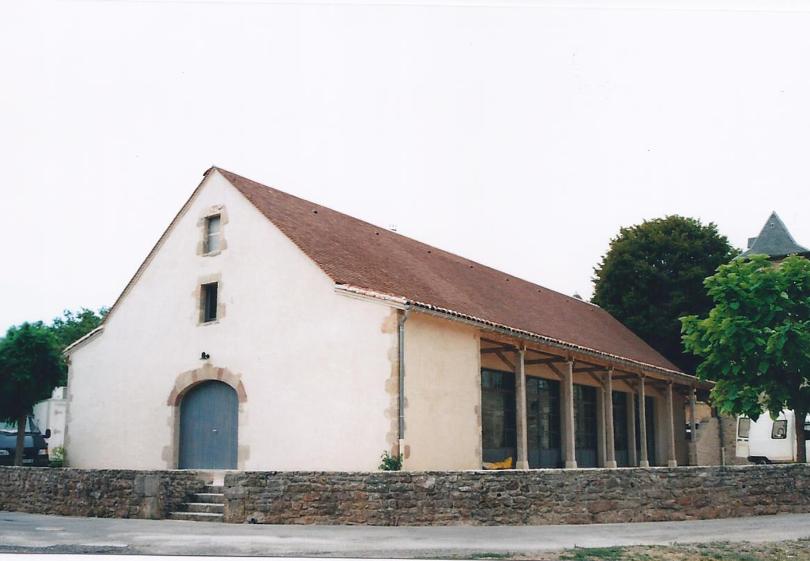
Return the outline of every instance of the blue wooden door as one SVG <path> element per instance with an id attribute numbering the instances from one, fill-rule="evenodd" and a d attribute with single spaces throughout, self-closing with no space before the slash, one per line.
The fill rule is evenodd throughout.
<path id="1" fill-rule="evenodd" d="M 180 436 L 179 469 L 235 469 L 237 464 L 238 410 L 238 400 L 235 390 L 227 384 L 217 381 L 208 381 L 200 384 L 189 391 L 182 400 L 180 407 Z"/>

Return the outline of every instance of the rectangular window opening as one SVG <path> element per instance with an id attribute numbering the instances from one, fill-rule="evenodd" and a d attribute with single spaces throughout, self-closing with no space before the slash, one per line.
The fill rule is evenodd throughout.
<path id="1" fill-rule="evenodd" d="M 738 420 L 738 438 L 742 440 L 748 440 L 750 432 L 750 426 L 751 422 L 750 418 L 744 417 L 740 417 Z"/>
<path id="2" fill-rule="evenodd" d="M 217 311 L 218 283 L 202 284 L 201 297 L 202 303 L 202 322 L 208 322 L 215 321 L 217 318 Z"/>
<path id="3" fill-rule="evenodd" d="M 221 249 L 221 215 L 214 215 L 206 218 L 205 227 L 205 253 L 210 253 L 218 251 Z"/>
<path id="4" fill-rule="evenodd" d="M 482 369 L 481 375 L 482 397 L 482 447 L 483 463 L 501 464 L 502 468 L 513 468 L 516 458 L 516 423 L 515 378 L 514 373 L 486 369 Z"/>
<path id="5" fill-rule="evenodd" d="M 773 422 L 771 438 L 774 439 L 787 439 L 787 420 L 777 420 Z"/>
<path id="6" fill-rule="evenodd" d="M 561 421 L 560 382 L 532 376 L 527 376 L 526 380 L 528 461 L 530 468 L 556 468 L 563 467 L 563 460 L 561 450 Z"/>

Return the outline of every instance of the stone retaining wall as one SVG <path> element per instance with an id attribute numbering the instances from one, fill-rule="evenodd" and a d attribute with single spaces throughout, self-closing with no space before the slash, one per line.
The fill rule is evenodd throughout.
<path id="1" fill-rule="evenodd" d="M 806 465 L 770 466 L 700 467 L 599 470 L 595 469 L 491 472 L 351 473 L 317 472 L 236 472 L 227 474 L 225 480 L 226 505 L 225 516 L 227 522 L 255 521 L 260 523 L 291 524 L 449 525 L 462 524 L 482 525 L 505 524 L 514 525 L 628 522 L 736 517 L 787 512 L 810 512 L 810 466 Z"/>
<path id="2" fill-rule="evenodd" d="M 195 472 L 182 471 L 97 470 L 18 467 L 0 467 L 0 510 L 89 517 L 146 518 L 164 518 L 182 502 L 189 493 L 202 490 L 204 483 Z"/>
<path id="3" fill-rule="evenodd" d="M 780 466 L 760 466 L 600 469 L 484 472 L 228 472 L 225 476 L 225 520 L 236 523 L 415 525 L 571 524 L 719 518 L 791 512 L 810 512 L 810 465 L 788 465 Z M 162 518 L 184 501 L 190 493 L 201 491 L 204 484 L 197 472 L 179 471 L 92 470 L 0 467 L 0 510 L 80 516 Z"/>

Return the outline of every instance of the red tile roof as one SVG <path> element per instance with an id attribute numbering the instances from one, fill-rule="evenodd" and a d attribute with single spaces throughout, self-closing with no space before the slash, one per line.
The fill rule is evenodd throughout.
<path id="1" fill-rule="evenodd" d="M 599 307 L 559 293 L 374 225 L 255 182 L 219 168 L 214 167 L 327 274 L 336 284 L 345 284 L 434 306 L 597 351 L 671 370 L 680 370 L 609 314 Z"/>

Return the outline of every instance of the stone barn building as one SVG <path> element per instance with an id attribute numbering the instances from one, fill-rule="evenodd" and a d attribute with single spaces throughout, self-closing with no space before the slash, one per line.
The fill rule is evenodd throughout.
<path id="1" fill-rule="evenodd" d="M 475 470 L 483 467 L 516 469 L 676 465 L 688 461 L 684 409 L 701 386 L 600 308 L 219 169 L 210 168 L 112 307 L 102 326 L 69 347 L 67 453 L 70 466 L 94 468 L 288 470 L 375 470 L 383 451 L 403 455 L 405 470 Z"/>

